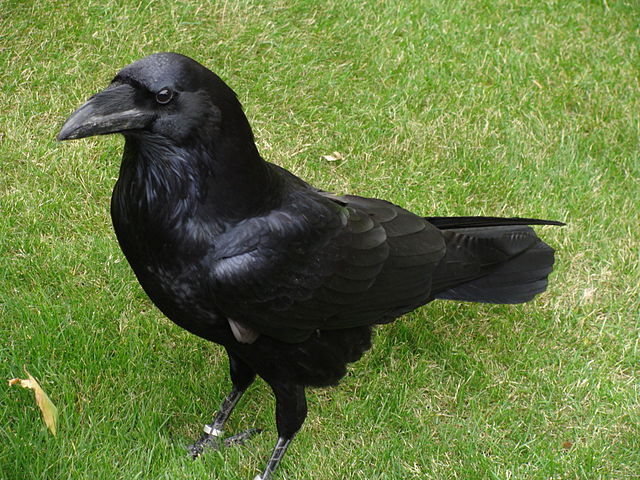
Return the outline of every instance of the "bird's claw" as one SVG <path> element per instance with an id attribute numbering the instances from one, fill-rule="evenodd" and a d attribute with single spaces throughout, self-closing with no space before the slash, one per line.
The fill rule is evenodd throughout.
<path id="1" fill-rule="evenodd" d="M 254 428 L 241 432 L 235 435 L 228 437 L 224 439 L 224 443 L 225 447 L 229 447 L 239 445 L 244 445 L 244 443 L 255 435 L 261 433 L 262 431 L 261 429 Z"/>
<path id="2" fill-rule="evenodd" d="M 194 444 L 188 446 L 187 450 L 194 460 L 204 453 L 204 451 L 208 449 L 213 450 L 218 450 L 223 447 L 230 447 L 238 445 L 244 445 L 244 443 L 255 435 L 261 433 L 262 429 L 253 428 L 228 437 L 224 439 L 219 435 L 215 435 L 204 433 L 201 436 Z"/>
<path id="3" fill-rule="evenodd" d="M 195 459 L 199 457 L 206 449 L 219 450 L 221 446 L 222 440 L 220 436 L 203 433 L 197 441 L 193 444 L 188 446 L 187 449 L 192 458 Z"/>

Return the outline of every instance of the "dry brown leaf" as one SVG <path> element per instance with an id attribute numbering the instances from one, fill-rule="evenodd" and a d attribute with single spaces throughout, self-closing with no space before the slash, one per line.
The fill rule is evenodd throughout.
<path id="1" fill-rule="evenodd" d="M 330 162 L 338 161 L 343 159 L 345 157 L 339 152 L 335 151 L 328 155 L 324 155 L 321 157 Z"/>
<path id="2" fill-rule="evenodd" d="M 20 379 L 16 378 L 9 380 L 9 385 L 12 386 L 19 383 L 24 388 L 30 389 L 34 390 L 36 402 L 41 411 L 45 423 L 54 436 L 56 435 L 56 431 L 58 416 L 58 410 L 36 380 L 25 370 L 28 377 L 27 379 Z"/>

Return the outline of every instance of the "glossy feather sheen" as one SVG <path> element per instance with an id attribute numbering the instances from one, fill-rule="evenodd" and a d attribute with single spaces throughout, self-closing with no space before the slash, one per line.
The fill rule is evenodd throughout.
<path id="1" fill-rule="evenodd" d="M 184 131 L 163 136 L 161 131 L 128 133 L 120 178 L 113 195 L 112 212 L 118 238 L 143 287 L 158 306 L 175 322 L 202 336 L 234 348 L 234 343 L 283 342 L 279 348 L 288 349 L 289 344 L 312 342 L 319 330 L 345 330 L 385 323 L 436 298 L 512 303 L 531 297 L 544 289 L 541 281 L 553 261 L 550 249 L 540 242 L 529 227 L 511 226 L 528 220 L 466 217 L 424 219 L 386 201 L 349 195 L 337 196 L 315 189 L 288 172 L 259 158 L 252 135 L 235 95 L 215 76 L 209 81 L 200 66 L 182 65 L 164 57 L 157 63 L 145 60 L 124 69 L 115 79 L 145 86 L 188 85 L 215 107 L 208 123 L 188 118 L 199 111 L 178 111 Z M 510 291 L 489 278 L 494 271 L 504 275 L 508 268 L 503 266 L 517 257 L 525 257 L 517 262 L 526 291 Z M 263 357 L 243 350 L 243 356 L 261 372 Z M 533 273 L 529 266 L 544 257 L 547 267 Z M 343 359 L 338 354 L 334 371 L 344 372 Z M 296 358 L 291 358 L 288 371 L 296 366 Z M 510 272 L 513 281 L 519 281 L 518 272 Z"/>
<path id="2" fill-rule="evenodd" d="M 435 299 L 512 303 L 527 301 L 545 289 L 553 263 L 553 251 L 525 224 L 558 224 L 534 219 L 503 219 L 492 217 L 421 217 L 386 201 L 349 195 L 337 196 L 312 187 L 289 172 L 262 159 L 255 146 L 252 131 L 234 92 L 221 79 L 198 63 L 178 54 L 162 53 L 142 59 L 119 72 L 111 86 L 73 114 L 61 132 L 61 139 L 118 131 L 114 111 L 127 113 L 122 123 L 126 142 L 120 174 L 112 196 L 112 218 L 119 243 L 145 292 L 168 317 L 183 328 L 224 346 L 230 356 L 232 379 L 238 392 L 244 391 L 257 373 L 270 383 L 276 396 L 279 437 L 290 440 L 306 417 L 303 387 L 336 384 L 345 373 L 347 364 L 358 359 L 370 346 L 372 326 L 390 321 Z M 158 105 L 154 100 L 159 89 L 170 89 L 172 101 Z M 139 123 L 139 128 L 129 130 L 133 114 Z"/>

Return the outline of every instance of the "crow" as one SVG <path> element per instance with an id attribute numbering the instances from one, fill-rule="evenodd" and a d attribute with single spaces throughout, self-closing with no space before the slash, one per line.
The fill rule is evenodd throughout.
<path id="1" fill-rule="evenodd" d="M 66 140 L 121 132 L 125 139 L 122 162 L 111 200 L 111 216 L 118 242 L 138 281 L 152 302 L 173 322 L 196 335 L 223 346 L 228 354 L 232 387 L 212 421 L 189 450 L 194 459 L 206 449 L 221 447 L 224 425 L 242 395 L 258 375 L 271 386 L 276 402 L 277 441 L 265 468 L 254 480 L 269 480 L 308 414 L 304 388 L 334 385 L 345 375 L 348 364 L 359 359 L 371 345 L 372 327 L 392 320 L 436 299 L 509 304 L 526 302 L 545 290 L 554 261 L 554 251 L 538 237 L 530 225 L 564 225 L 560 222 L 525 218 L 474 217 L 421 217 L 385 200 L 349 195 L 336 195 L 311 186 L 288 171 L 264 160 L 258 151 L 251 128 L 236 94 L 215 74 L 188 56 L 163 52 L 145 57 L 121 69 L 106 89 L 94 95 L 68 118 L 56 139 Z"/>

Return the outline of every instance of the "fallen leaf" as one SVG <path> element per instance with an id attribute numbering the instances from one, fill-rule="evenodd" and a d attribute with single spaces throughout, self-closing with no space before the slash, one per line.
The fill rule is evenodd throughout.
<path id="1" fill-rule="evenodd" d="M 345 157 L 339 152 L 335 151 L 331 154 L 321 156 L 326 160 L 332 162 L 341 160 Z"/>
<path id="2" fill-rule="evenodd" d="M 568 450 L 572 448 L 573 444 L 573 443 L 569 441 L 565 441 L 564 443 L 563 441 L 562 447 L 564 450 Z"/>
<path id="3" fill-rule="evenodd" d="M 25 370 L 28 377 L 27 379 L 20 379 L 16 378 L 9 380 L 9 385 L 12 386 L 19 383 L 24 388 L 30 389 L 34 390 L 36 402 L 41 411 L 45 423 L 54 436 L 56 435 L 56 429 L 58 417 L 58 410 L 36 380 Z"/>

